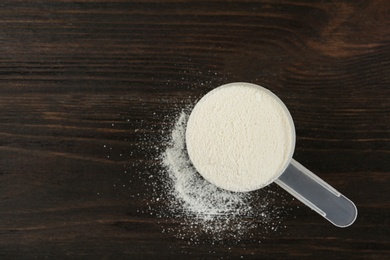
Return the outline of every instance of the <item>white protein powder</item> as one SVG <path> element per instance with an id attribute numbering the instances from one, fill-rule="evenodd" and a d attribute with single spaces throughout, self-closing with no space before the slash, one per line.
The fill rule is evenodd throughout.
<path id="1" fill-rule="evenodd" d="M 291 159 L 295 144 L 295 128 L 290 114 L 284 104 L 273 93 L 262 87 L 247 83 L 231 83 L 217 88 L 205 95 L 195 106 L 188 120 L 186 131 L 186 142 L 189 158 L 199 173 L 207 180 L 218 187 L 232 191 L 242 192 L 255 190 L 263 187 L 274 181 L 285 169 Z"/>

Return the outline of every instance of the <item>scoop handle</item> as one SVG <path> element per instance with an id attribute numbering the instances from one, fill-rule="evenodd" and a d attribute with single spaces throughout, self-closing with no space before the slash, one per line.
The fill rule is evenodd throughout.
<path id="1" fill-rule="evenodd" d="M 357 214 L 357 209 L 354 203 L 336 190 L 309 170 L 293 159 L 292 159 L 289 165 L 285 171 L 275 182 L 276 183 L 299 200 L 318 213 L 337 227 L 348 227 L 356 220 Z"/>

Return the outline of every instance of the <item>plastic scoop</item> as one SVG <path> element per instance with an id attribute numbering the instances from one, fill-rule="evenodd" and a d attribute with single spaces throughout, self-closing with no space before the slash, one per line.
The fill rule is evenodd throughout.
<path id="1" fill-rule="evenodd" d="M 212 90 L 197 103 L 191 114 L 187 124 L 186 137 L 187 150 L 192 163 L 201 175 L 208 181 L 221 188 L 233 191 L 243 192 L 259 189 L 274 182 L 336 226 L 341 227 L 346 227 L 352 224 L 357 216 L 357 209 L 354 203 L 292 158 L 295 147 L 295 127 L 290 113 L 285 105 L 275 94 L 260 86 L 248 83 L 237 82 L 224 85 Z M 256 163 L 262 160 L 267 167 L 277 161 L 277 167 L 272 171 L 260 171 Z M 252 151 L 244 156 L 236 150 L 236 146 L 243 148 L 245 152 Z M 265 144 L 266 148 L 257 149 Z M 248 120 L 242 120 L 249 114 Z M 275 149 L 279 149 L 276 154 Z"/>
<path id="2" fill-rule="evenodd" d="M 357 209 L 354 203 L 336 190 L 309 170 L 293 159 L 292 159 L 288 167 L 280 177 L 274 181 L 276 183 L 296 198 L 315 211 L 333 224 L 338 227 L 348 227 L 357 219 Z"/>

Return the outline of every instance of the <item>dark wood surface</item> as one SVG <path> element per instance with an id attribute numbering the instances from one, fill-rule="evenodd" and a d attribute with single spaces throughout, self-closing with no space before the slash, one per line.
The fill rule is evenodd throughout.
<path id="1" fill-rule="evenodd" d="M 63 258 L 96 259 L 390 259 L 390 5 L 387 0 L 377 1 L 165 1 L 11 1 L 0 2 L 0 259 L 56 259 Z M 152 201 L 151 193 L 165 192 L 160 182 L 161 167 L 156 158 L 165 145 L 161 142 L 170 126 L 169 118 L 216 86 L 235 81 L 244 81 L 263 85 L 278 95 L 290 109 L 296 125 L 297 143 L 294 157 L 355 202 L 360 213 L 354 225 L 345 229 L 336 228 L 309 209 L 287 195 L 275 197 L 275 205 L 283 202 L 291 210 L 284 214 L 283 230 L 266 233 L 261 227 L 248 239 L 215 241 L 207 236 L 198 244 L 192 242 L 190 233 L 183 239 L 165 229 L 177 230 L 181 219 L 156 216 L 167 201 Z M 277 193 L 286 194 L 279 187 L 270 186 Z"/>

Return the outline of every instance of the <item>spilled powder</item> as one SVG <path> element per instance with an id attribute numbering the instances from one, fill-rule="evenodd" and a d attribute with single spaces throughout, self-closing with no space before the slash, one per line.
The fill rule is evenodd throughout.
<path id="1" fill-rule="evenodd" d="M 170 109 L 168 116 L 165 110 L 150 110 L 150 116 L 153 120 L 142 118 L 137 120 L 121 115 L 122 119 L 131 124 L 134 130 L 134 137 L 138 141 L 133 143 L 133 147 L 128 154 L 122 151 L 118 154 L 112 144 L 103 144 L 109 160 L 113 160 L 129 156 L 136 159 L 123 164 L 123 173 L 114 184 L 119 197 L 130 192 L 131 198 L 141 201 L 140 206 L 136 211 L 137 215 L 150 216 L 152 221 L 160 225 L 161 231 L 168 239 L 174 237 L 190 245 L 212 244 L 217 246 L 223 244 L 229 252 L 235 249 L 234 245 L 245 246 L 246 243 L 261 243 L 262 238 L 273 237 L 285 233 L 283 221 L 291 209 L 291 203 L 292 197 L 282 190 L 277 185 L 273 184 L 256 191 L 244 193 L 235 193 L 220 189 L 206 181 L 201 176 L 194 168 L 188 156 L 185 144 L 185 134 L 187 121 L 193 107 L 193 102 L 196 97 L 189 96 L 188 99 L 179 101 L 167 99 L 165 101 L 172 109 L 172 103 L 176 104 L 175 116 Z M 201 86 L 220 85 L 228 80 L 211 71 L 205 72 L 185 63 L 176 65 L 180 73 L 184 75 L 181 82 L 185 82 L 180 87 L 184 89 L 191 89 L 195 86 Z M 167 79 L 166 85 L 171 86 L 175 79 Z M 179 242 L 180 248 L 185 253 L 187 247 Z M 200 81 L 196 78 L 200 75 L 205 81 Z M 134 104 L 138 104 L 139 100 L 133 99 Z M 148 104 L 140 103 L 143 107 Z"/>
<path id="2" fill-rule="evenodd" d="M 205 238 L 214 241 L 231 240 L 238 242 L 242 239 L 247 239 L 264 235 L 275 232 L 284 227 L 282 223 L 283 217 L 288 209 L 284 207 L 287 203 L 282 196 L 268 187 L 252 192 L 241 193 L 228 191 L 217 187 L 205 180 L 196 170 L 191 163 L 186 150 L 185 137 L 186 126 L 189 114 L 185 108 L 176 119 L 166 144 L 166 148 L 160 156 L 166 179 L 164 183 L 167 193 L 167 208 L 161 210 L 160 214 L 155 214 L 162 218 L 173 218 L 177 220 L 178 224 L 177 228 L 172 227 L 164 229 L 163 232 L 174 233 L 176 237 L 189 240 L 193 243 L 201 243 Z M 278 200 L 278 204 L 273 203 Z"/>

